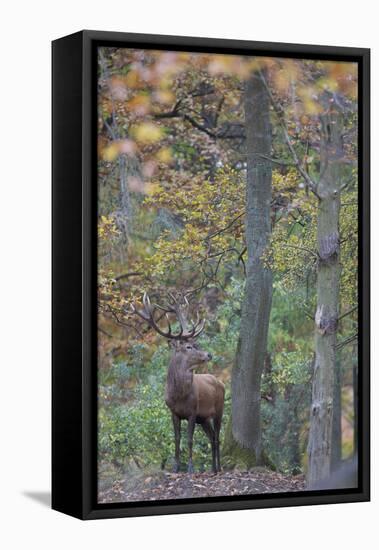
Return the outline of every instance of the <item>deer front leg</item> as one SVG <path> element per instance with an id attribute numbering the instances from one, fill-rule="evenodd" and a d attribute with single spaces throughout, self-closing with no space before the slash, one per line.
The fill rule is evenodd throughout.
<path id="1" fill-rule="evenodd" d="M 180 449 L 181 427 L 181 420 L 178 416 L 173 413 L 172 414 L 172 419 L 174 428 L 175 440 L 175 462 L 173 470 L 176 474 L 179 470 L 180 466 Z"/>
<path id="2" fill-rule="evenodd" d="M 194 471 L 192 460 L 193 435 L 194 433 L 196 416 L 193 416 L 188 418 L 188 448 L 189 456 L 188 469 L 188 473 L 193 473 Z"/>

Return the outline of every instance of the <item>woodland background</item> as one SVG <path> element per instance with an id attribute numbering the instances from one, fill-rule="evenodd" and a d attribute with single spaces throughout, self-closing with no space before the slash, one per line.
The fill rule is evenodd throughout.
<path id="1" fill-rule="evenodd" d="M 208 369 L 226 383 L 227 394 L 222 436 L 224 468 L 245 471 L 261 465 L 294 481 L 308 477 L 308 485 L 318 482 L 353 456 L 356 449 L 357 309 L 357 66 L 350 63 L 100 48 L 98 69 L 99 157 L 99 489 L 107 500 L 126 498 L 124 480 L 147 483 L 161 472 L 170 470 L 173 453 L 171 418 L 163 400 L 165 376 L 170 355 L 166 342 L 136 320 L 129 307 L 146 291 L 163 304 L 169 291 L 185 293 L 208 323 L 198 343 L 215 358 Z M 209 470 L 210 451 L 204 435 L 196 433 L 194 453 L 196 470 Z M 278 480 L 277 491 L 285 490 Z"/>
<path id="2" fill-rule="evenodd" d="M 4 74 L 12 85 L 2 86 L 0 93 L 4 105 L 17 105 L 19 109 L 3 109 L 3 123 L 6 130 L 0 138 L 7 160 L 3 166 L 3 180 L 15 183 L 3 186 L 3 204 L 17 205 L 17 224 L 14 208 L 4 208 L 1 223 L 4 236 L 12 229 L 12 238 L 3 239 L 4 258 L 12 268 L 1 271 L 2 289 L 25 288 L 25 266 L 34 265 L 37 256 L 39 269 L 28 269 L 28 283 L 33 292 L 4 292 L 4 347 L 3 364 L 13 366 L 3 370 L 3 388 L 18 388 L 17 399 L 22 406 L 15 407 L 15 391 L 5 391 L 0 406 L 2 418 L 8 418 L 12 410 L 12 422 L 3 421 L 3 439 L 11 451 L 2 454 L 2 478 L 3 498 L 0 506 L 4 520 L 1 537 L 12 549 L 21 547 L 66 549 L 71 543 L 91 545 L 95 549 L 119 545 L 125 538 L 143 548 L 174 548 L 180 539 L 182 550 L 193 549 L 194 539 L 183 535 L 193 531 L 195 521 L 196 535 L 207 546 L 229 548 L 252 538 L 257 544 L 294 550 L 306 546 L 312 550 L 320 547 L 320 536 L 310 537 L 316 523 L 322 526 L 322 538 L 350 550 L 362 545 L 369 545 L 376 535 L 378 471 L 377 434 L 378 400 L 372 400 L 372 461 L 372 503 L 285 508 L 222 513 L 190 514 L 83 523 L 49 509 L 50 473 L 50 383 L 51 353 L 50 346 L 50 236 L 51 168 L 49 160 L 51 119 L 50 102 L 50 40 L 82 28 L 89 28 L 136 32 L 206 36 L 286 42 L 371 47 L 375 59 L 378 43 L 374 5 L 367 0 L 362 0 L 359 11 L 355 2 L 347 0 L 342 4 L 321 0 L 310 10 L 300 1 L 257 3 L 248 12 L 245 1 L 218 2 L 216 14 L 214 4 L 194 1 L 183 17 L 172 0 L 146 1 L 141 17 L 141 5 L 114 0 L 111 9 L 105 9 L 101 0 L 80 3 L 68 0 L 63 4 L 48 5 L 40 0 L 33 3 L 23 1 L 1 7 L 5 25 L 1 38 Z M 20 312 L 33 312 L 33 321 L 22 333 L 23 350 L 28 350 L 27 359 L 15 366 L 15 350 L 20 350 Z M 378 289 L 372 285 L 372 331 L 377 329 Z M 33 138 L 22 150 L 22 163 L 20 157 L 20 127 L 32 129 Z M 374 91 L 378 85 L 378 63 L 372 63 L 372 84 Z M 372 212 L 378 208 L 378 188 L 372 184 Z M 25 60 L 25 42 L 33 56 L 33 62 L 21 64 L 14 59 Z M 373 124 L 372 139 L 373 151 L 378 145 L 377 125 Z M 373 242 L 378 232 L 378 218 L 372 217 Z M 372 266 L 375 273 L 378 259 L 375 246 L 372 251 Z M 378 111 L 378 94 L 372 94 L 373 113 Z M 377 388 L 377 374 L 372 368 L 373 396 Z M 372 340 L 373 365 L 377 356 L 377 342 Z M 373 183 L 377 178 L 377 163 L 372 163 Z M 15 27 L 24 40 L 14 41 Z M 32 450 L 25 461 L 25 448 Z M 13 44 L 12 55 L 8 55 L 9 44 Z"/>

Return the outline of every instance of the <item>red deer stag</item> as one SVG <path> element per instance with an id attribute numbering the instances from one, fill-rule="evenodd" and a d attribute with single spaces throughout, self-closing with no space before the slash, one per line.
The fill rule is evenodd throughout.
<path id="1" fill-rule="evenodd" d="M 187 323 L 187 315 L 190 304 L 185 296 L 181 303 L 170 293 L 171 304 L 163 306 L 156 304 L 152 305 L 146 292 L 143 297 L 143 309 L 139 310 L 132 305 L 132 310 L 159 334 L 167 339 L 173 352 L 169 365 L 166 382 L 165 401 L 172 414 L 175 438 L 175 462 L 174 471 L 178 473 L 180 465 L 180 452 L 181 420 L 188 420 L 188 447 L 189 453 L 188 472 L 193 474 L 192 452 L 195 424 L 200 424 L 210 441 L 212 450 L 212 468 L 214 472 L 220 471 L 220 448 L 219 437 L 223 413 L 225 388 L 223 383 L 210 374 L 194 374 L 194 370 L 199 365 L 212 359 L 211 354 L 200 349 L 195 342 L 204 328 L 205 320 L 200 321 L 198 313 L 196 322 Z M 157 318 L 157 309 L 167 320 L 167 330 L 162 329 Z M 178 331 L 174 334 L 169 318 L 173 314 L 179 325 Z"/>

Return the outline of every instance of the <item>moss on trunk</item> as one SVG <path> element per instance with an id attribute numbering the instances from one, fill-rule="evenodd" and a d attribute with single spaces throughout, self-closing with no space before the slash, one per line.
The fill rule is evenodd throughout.
<path id="1" fill-rule="evenodd" d="M 228 468 L 232 468 L 249 469 L 255 466 L 260 465 L 255 452 L 249 449 L 243 447 L 234 439 L 232 431 L 232 422 L 230 418 L 226 428 L 223 449 L 222 448 L 223 464 Z"/>
<path id="2" fill-rule="evenodd" d="M 260 453 L 258 457 L 252 449 L 245 448 L 233 437 L 232 428 L 232 419 L 230 418 L 226 427 L 223 446 L 222 450 L 223 464 L 227 469 L 231 469 L 236 468 L 244 470 L 248 470 L 258 466 L 264 466 L 274 470 L 276 469 L 274 464 L 270 460 L 264 449 Z"/>

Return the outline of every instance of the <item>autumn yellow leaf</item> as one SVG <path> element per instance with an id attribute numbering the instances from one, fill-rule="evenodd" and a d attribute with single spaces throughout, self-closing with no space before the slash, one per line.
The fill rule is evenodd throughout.
<path id="1" fill-rule="evenodd" d="M 131 111 L 140 116 L 149 113 L 151 107 L 150 96 L 143 94 L 135 95 L 131 100 L 127 102 L 127 108 Z"/>
<path id="2" fill-rule="evenodd" d="M 102 158 L 108 162 L 112 162 L 117 159 L 118 156 L 123 153 L 130 155 L 134 155 L 137 149 L 135 142 L 129 139 L 123 140 L 116 140 L 112 142 L 108 145 L 102 148 Z"/>
<path id="3" fill-rule="evenodd" d="M 157 90 L 154 94 L 154 100 L 161 104 L 162 104 L 166 105 L 171 103 L 175 100 L 175 96 L 174 93 L 169 90 L 165 89 L 159 89 L 161 90 Z"/>
<path id="4" fill-rule="evenodd" d="M 138 143 L 139 142 L 145 144 L 154 143 L 160 140 L 163 136 L 163 129 L 157 125 L 151 122 L 145 122 L 135 126 L 131 129 L 131 133 Z"/>
<path id="5" fill-rule="evenodd" d="M 130 70 L 127 74 L 124 81 L 127 87 L 132 88 L 136 88 L 141 85 L 141 79 L 138 71 L 136 70 Z"/>
<path id="6" fill-rule="evenodd" d="M 115 141 L 103 149 L 102 154 L 102 156 L 105 161 L 112 162 L 118 157 L 119 153 L 119 143 Z"/>
<path id="7" fill-rule="evenodd" d="M 173 159 L 171 148 L 167 147 L 163 147 L 165 148 L 161 148 L 156 154 L 157 161 L 167 164 L 171 163 Z"/>

